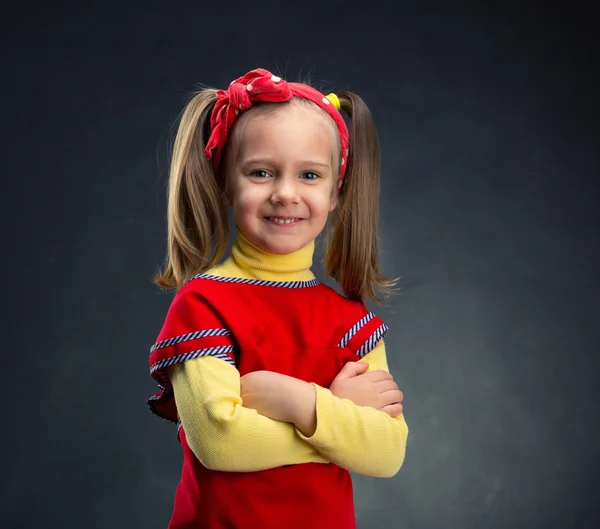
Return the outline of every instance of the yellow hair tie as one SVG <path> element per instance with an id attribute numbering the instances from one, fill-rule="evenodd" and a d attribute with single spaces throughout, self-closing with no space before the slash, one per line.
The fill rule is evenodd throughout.
<path id="1" fill-rule="evenodd" d="M 335 107 L 338 111 L 342 108 L 341 107 L 340 101 L 338 97 L 335 93 L 331 93 L 326 96 L 326 97 Z"/>

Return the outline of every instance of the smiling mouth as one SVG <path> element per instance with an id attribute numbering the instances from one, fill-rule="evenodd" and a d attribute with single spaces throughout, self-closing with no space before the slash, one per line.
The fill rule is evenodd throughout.
<path id="1" fill-rule="evenodd" d="M 304 219 L 300 218 L 286 217 L 265 217 L 265 219 L 276 224 L 283 225 L 289 225 L 294 224 Z"/>

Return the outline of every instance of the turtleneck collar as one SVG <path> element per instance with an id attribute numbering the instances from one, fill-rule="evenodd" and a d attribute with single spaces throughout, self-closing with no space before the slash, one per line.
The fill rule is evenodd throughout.
<path id="1" fill-rule="evenodd" d="M 256 246 L 247 239 L 239 229 L 237 229 L 237 238 L 232 246 L 231 256 L 208 273 L 215 275 L 272 281 L 308 281 L 316 278 L 310 269 L 312 265 L 315 245 L 314 241 L 302 248 L 290 254 L 278 255 L 268 253 Z"/>

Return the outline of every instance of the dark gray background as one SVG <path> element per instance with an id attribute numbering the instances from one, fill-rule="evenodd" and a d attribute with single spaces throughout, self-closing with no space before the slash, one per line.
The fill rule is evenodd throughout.
<path id="1" fill-rule="evenodd" d="M 323 89 L 352 89 L 363 96 L 374 112 L 382 142 L 381 250 L 384 272 L 402 276 L 403 293 L 378 311 L 391 328 L 387 339 L 391 368 L 405 393 L 405 412 L 410 431 L 406 463 L 391 481 L 357 477 L 355 489 L 358 528 L 586 528 L 598 525 L 598 386 L 600 251 L 598 239 L 599 157 L 597 18 L 576 3 L 515 4 L 430 2 L 296 3 L 101 3 L 100 7 L 23 2 L 2 15 L 3 276 L 3 407 L 1 528 L 166 528 L 182 460 L 174 429 L 148 412 L 144 401 L 156 389 L 148 374 L 148 349 L 160 329 L 170 298 L 149 283 L 165 252 L 164 199 L 171 125 L 197 82 L 221 88 L 251 68 L 264 67 L 292 79 L 309 76 Z"/>

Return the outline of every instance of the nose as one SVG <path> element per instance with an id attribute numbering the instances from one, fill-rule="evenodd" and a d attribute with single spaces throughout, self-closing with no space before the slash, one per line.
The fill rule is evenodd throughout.
<path id="1" fill-rule="evenodd" d="M 298 189 L 298 183 L 295 177 L 282 176 L 275 179 L 271 198 L 271 202 L 275 204 L 285 205 L 297 203 L 300 201 Z"/>

